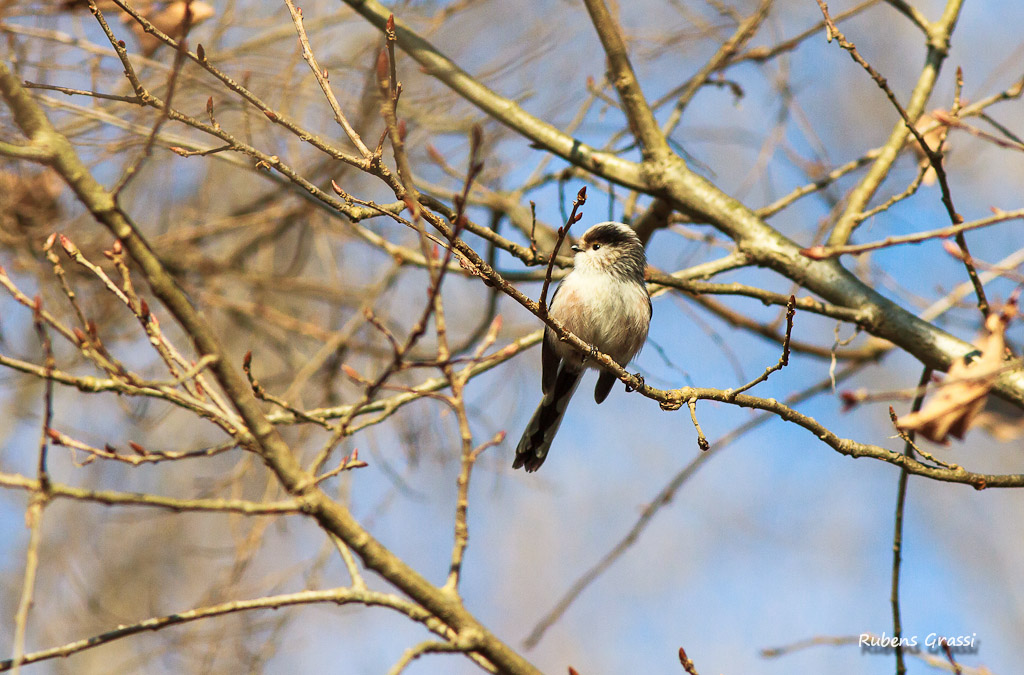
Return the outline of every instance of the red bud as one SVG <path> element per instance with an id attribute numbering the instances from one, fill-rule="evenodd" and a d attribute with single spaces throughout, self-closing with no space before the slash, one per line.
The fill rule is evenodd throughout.
<path id="1" fill-rule="evenodd" d="M 843 412 L 847 412 L 858 405 L 860 401 L 859 395 L 855 392 L 848 390 L 839 392 L 839 397 L 843 405 L 842 410 Z"/>
<path id="2" fill-rule="evenodd" d="M 947 239 L 943 241 L 942 245 L 945 251 L 952 256 L 960 260 L 964 260 L 964 254 L 961 248 L 953 241 Z"/>
<path id="3" fill-rule="evenodd" d="M 62 233 L 59 237 L 61 245 L 69 256 L 76 256 L 79 252 L 78 248 L 65 236 Z"/>

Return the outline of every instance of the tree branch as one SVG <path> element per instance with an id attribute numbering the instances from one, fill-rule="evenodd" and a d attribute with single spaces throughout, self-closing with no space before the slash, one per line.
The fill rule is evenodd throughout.
<path id="1" fill-rule="evenodd" d="M 671 154 L 665 135 L 661 131 L 643 94 L 627 53 L 620 29 L 603 0 L 583 0 L 608 58 L 611 80 L 618 92 L 623 110 L 628 120 L 631 131 L 640 144 L 645 162 L 664 159 Z"/>
<path id="2" fill-rule="evenodd" d="M 140 268 L 155 294 L 175 317 L 192 340 L 200 357 L 211 356 L 211 372 L 245 423 L 248 432 L 241 443 L 259 454 L 287 492 L 303 503 L 304 511 L 315 518 L 322 528 L 337 535 L 361 557 L 366 567 L 374 570 L 423 606 L 457 632 L 469 631 L 478 637 L 478 651 L 500 668 L 519 673 L 539 673 L 531 664 L 492 634 L 473 617 L 454 596 L 435 586 L 376 540 L 356 521 L 347 508 L 332 500 L 316 486 L 314 477 L 304 470 L 273 424 L 267 419 L 246 380 L 230 363 L 219 340 L 200 312 L 196 309 L 135 226 L 117 205 L 112 195 L 95 180 L 65 137 L 58 133 L 5 64 L 0 64 L 0 91 L 23 133 L 36 145 L 47 150 L 50 164 L 71 187 L 82 204 L 119 239 Z"/>

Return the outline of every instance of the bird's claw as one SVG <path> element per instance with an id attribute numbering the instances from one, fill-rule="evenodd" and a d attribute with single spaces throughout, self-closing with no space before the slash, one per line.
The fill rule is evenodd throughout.
<path id="1" fill-rule="evenodd" d="M 638 381 L 638 387 L 632 387 L 627 383 L 625 387 L 627 393 L 632 392 L 636 390 L 645 386 L 645 381 L 642 375 L 637 373 L 632 376 Z"/>

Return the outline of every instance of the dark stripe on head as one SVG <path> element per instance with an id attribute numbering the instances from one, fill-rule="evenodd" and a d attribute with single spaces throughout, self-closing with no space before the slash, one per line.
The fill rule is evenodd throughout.
<path id="1" fill-rule="evenodd" d="M 646 264 L 645 250 L 636 233 L 628 225 L 612 222 L 595 224 L 580 238 L 584 248 L 589 248 L 596 244 L 607 247 L 618 254 L 613 258 L 602 256 L 604 270 L 622 279 L 631 280 L 643 283 Z"/>
<path id="2" fill-rule="evenodd" d="M 613 245 L 623 245 L 631 243 L 637 243 L 638 239 L 634 232 L 627 226 L 610 222 L 599 224 L 594 226 L 585 233 L 586 242 L 590 244 Z"/>

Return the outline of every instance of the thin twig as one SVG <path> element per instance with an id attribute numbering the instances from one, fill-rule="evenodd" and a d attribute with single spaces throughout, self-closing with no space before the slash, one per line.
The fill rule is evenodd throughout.
<path id="1" fill-rule="evenodd" d="M 45 494 L 48 490 L 50 479 L 47 464 L 47 451 L 49 434 L 52 427 L 53 413 L 53 380 L 51 376 L 56 366 L 52 342 L 41 316 L 42 303 L 40 298 L 36 295 L 33 316 L 33 323 L 43 349 L 45 367 L 44 376 L 45 380 L 44 393 L 44 413 L 38 453 L 37 474 L 41 492 Z"/>
<path id="2" fill-rule="evenodd" d="M 966 231 L 977 229 L 999 223 L 1024 218 L 1024 208 L 1013 211 L 1001 211 L 992 216 L 974 221 L 914 234 L 888 237 L 882 240 L 855 245 L 833 246 L 814 246 L 800 250 L 802 254 L 812 259 L 823 259 L 851 254 L 857 254 L 904 244 L 919 243 L 930 239 L 945 238 L 960 234 Z"/>
<path id="3" fill-rule="evenodd" d="M 767 205 L 756 210 L 755 213 L 762 218 L 769 218 L 801 198 L 825 188 L 831 185 L 844 176 L 876 159 L 880 153 L 880 149 L 873 149 L 860 157 L 837 167 L 808 184 L 798 187 L 788 194 Z"/>
<path id="4" fill-rule="evenodd" d="M 557 238 L 549 258 L 540 296 L 538 303 L 538 311 L 542 316 L 546 316 L 548 311 L 547 295 L 556 258 L 570 227 L 582 218 L 583 214 L 577 212 L 580 206 L 586 204 L 586 186 L 581 187 L 573 204 L 572 212 L 567 218 L 564 226 L 559 228 Z"/>
<path id="5" fill-rule="evenodd" d="M 884 78 L 867 63 L 855 48 L 838 29 L 823 0 L 817 0 L 825 22 L 827 40 L 838 39 L 840 45 L 872 78 L 894 105 L 902 119 L 893 129 L 868 172 L 848 195 L 845 207 L 828 239 L 828 245 L 843 245 L 848 243 L 852 233 L 859 223 L 857 219 L 881 184 L 904 147 L 908 134 L 913 134 L 935 169 L 943 194 L 943 201 L 955 225 L 963 221 L 956 218 L 941 162 L 941 153 L 930 148 L 914 125 L 914 121 L 920 116 L 935 85 L 941 65 L 948 55 L 949 40 L 962 6 L 962 0 L 950 0 L 940 20 L 929 24 L 927 58 L 910 97 L 907 110 L 901 106 Z"/>
<path id="6" fill-rule="evenodd" d="M 309 415 L 303 411 L 293 406 L 283 399 L 273 395 L 266 391 L 266 390 L 253 375 L 251 366 L 252 358 L 252 351 L 247 351 L 243 358 L 243 370 L 249 382 L 255 396 L 260 399 L 274 404 L 294 414 L 297 418 L 317 425 L 327 429 L 332 429 L 332 425 L 322 419 Z"/>
<path id="7" fill-rule="evenodd" d="M 931 28 L 931 22 L 917 9 L 904 0 L 886 0 L 886 2 L 906 17 L 927 36 Z"/>
<path id="8" fill-rule="evenodd" d="M 435 631 L 441 630 L 437 621 L 427 612 L 409 602 L 394 595 L 378 592 L 345 588 L 336 588 L 325 590 L 309 590 L 248 600 L 233 601 L 171 614 L 117 627 L 111 630 L 60 646 L 27 654 L 22 658 L 24 664 L 65 657 L 136 634 L 163 629 L 172 626 L 213 617 L 260 609 L 276 609 L 284 607 L 323 603 L 330 603 L 338 605 L 357 604 L 389 608 L 399 612 Z M 1 660 L 0 672 L 10 670 L 13 665 L 13 660 Z"/>
<path id="9" fill-rule="evenodd" d="M 932 148 L 924 138 L 921 131 L 917 129 L 912 118 L 900 103 L 884 77 L 862 57 L 855 45 L 846 38 L 839 30 L 828 13 L 827 4 L 822 0 L 816 0 L 825 18 L 828 40 L 836 39 L 840 47 L 848 52 L 853 60 L 864 69 L 888 98 L 902 118 L 904 123 L 917 142 L 936 172 L 942 193 L 944 204 L 954 225 L 963 221 L 953 206 L 944 168 L 941 161 L 942 157 L 941 148 Z"/>
<path id="10" fill-rule="evenodd" d="M 948 642 L 945 638 L 939 638 L 939 641 L 945 655 L 950 664 L 955 675 L 963 675 L 963 667 L 955 660 L 953 652 Z"/>
<path id="11" fill-rule="evenodd" d="M 425 654 L 436 653 L 449 653 L 466 651 L 466 648 L 447 642 L 440 642 L 431 640 L 423 642 L 406 650 L 402 656 L 388 672 L 387 675 L 400 675 L 411 663 Z"/>
<path id="12" fill-rule="evenodd" d="M 860 214 L 856 217 L 856 222 L 862 222 L 888 210 L 896 204 L 916 194 L 918 190 L 924 181 L 925 177 L 931 168 L 930 164 L 921 164 L 914 178 L 904 191 L 889 198 L 883 203 Z"/>
<path id="13" fill-rule="evenodd" d="M 39 563 L 39 550 L 43 510 L 47 501 L 46 493 L 41 491 L 33 494 L 25 514 L 26 524 L 30 533 L 25 559 L 25 568 L 21 594 L 15 618 L 13 657 L 8 663 L 12 665 L 14 673 L 19 673 L 21 665 L 33 662 L 30 655 L 26 655 L 24 651 L 28 616 L 32 603 Z M 0 670 L 3 670 L 3 662 L 0 662 Z"/>
<path id="14" fill-rule="evenodd" d="M 696 415 L 696 405 L 697 399 L 691 397 L 687 402 L 690 411 L 691 419 L 697 434 L 698 446 L 701 451 L 709 451 L 710 445 L 703 431 L 702 430 Z"/>
<path id="15" fill-rule="evenodd" d="M 303 17 L 301 8 L 296 7 L 292 0 L 285 0 L 296 30 L 302 51 L 303 58 L 307 62 L 324 94 L 335 116 L 335 120 L 342 128 L 350 140 L 356 147 L 364 158 L 369 158 L 371 153 L 343 113 L 330 85 L 328 72 L 325 68 L 321 68 L 316 59 L 309 42 L 303 22 Z"/>
<path id="16" fill-rule="evenodd" d="M 102 490 L 90 490 L 51 482 L 48 493 L 52 499 L 67 499 L 109 506 L 138 506 L 164 509 L 175 512 L 212 512 L 235 513 L 247 515 L 282 515 L 303 513 L 302 504 L 294 500 L 261 503 L 234 499 L 187 499 L 168 497 L 144 493 L 130 493 Z M 20 475 L 0 472 L 0 486 L 24 490 L 30 492 L 38 492 L 42 489 L 38 480 Z"/>
<path id="17" fill-rule="evenodd" d="M 444 366 L 445 375 L 449 380 L 452 392 L 448 400 L 449 404 L 455 411 L 461 444 L 461 460 L 460 471 L 456 481 L 457 489 L 453 545 L 448 578 L 444 588 L 452 593 L 457 594 L 464 557 L 469 537 L 468 519 L 469 489 L 470 478 L 477 459 L 486 449 L 500 444 L 506 436 L 505 431 L 499 431 L 488 441 L 475 448 L 465 401 L 464 392 L 468 379 L 466 370 L 456 374 L 449 363 Z M 492 322 L 484 337 L 474 352 L 473 362 L 478 362 L 495 341 L 503 323 L 502 317 L 498 314 Z M 438 356 L 445 356 L 446 346 L 442 340 Z"/>
<path id="18" fill-rule="evenodd" d="M 809 38 L 820 35 L 821 29 L 826 26 L 825 20 L 817 22 L 812 26 L 793 37 L 782 41 L 770 47 L 764 46 L 755 47 L 736 55 L 730 59 L 728 65 L 734 65 L 741 62 L 750 60 L 760 63 L 764 63 L 783 53 L 794 50 L 803 42 Z M 839 23 L 857 15 L 879 3 L 882 0 L 865 0 L 859 4 L 834 16 L 832 21 Z M 654 107 L 658 107 L 664 102 L 664 98 Z"/>
<path id="19" fill-rule="evenodd" d="M 678 98 L 668 119 L 660 130 L 665 137 L 671 136 L 679 122 L 685 109 L 701 87 L 705 85 L 713 74 L 728 65 L 731 58 L 747 43 L 752 39 L 767 16 L 773 0 L 762 0 L 754 12 L 740 23 L 732 35 L 721 45 L 713 56 L 685 83 L 676 89 Z"/>
<path id="20" fill-rule="evenodd" d="M 961 259 L 967 271 L 971 283 L 974 289 L 977 300 L 978 308 L 982 314 L 983 318 L 988 316 L 991 311 L 987 298 L 968 247 L 964 233 L 962 231 L 955 233 L 955 240 L 962 253 Z"/>
<path id="21" fill-rule="evenodd" d="M 460 436 L 464 439 L 460 471 L 457 480 L 456 512 L 454 540 L 448 578 L 444 587 L 454 593 L 457 593 L 465 551 L 468 543 L 468 492 L 471 473 L 477 459 L 485 449 L 501 444 L 505 437 L 505 431 L 499 431 L 488 441 L 474 449 L 471 445 L 471 437 L 469 431 L 468 418 L 465 413 L 465 404 L 461 397 L 461 386 L 458 386 L 459 392 L 456 396 L 460 399 L 456 407 L 456 413 L 459 418 Z"/>
<path id="22" fill-rule="evenodd" d="M 59 86 L 36 83 L 26 81 L 24 84 L 25 88 L 55 91 L 69 95 L 81 95 L 106 100 L 111 100 L 142 105 L 145 103 L 136 95 L 132 96 L 115 95 L 86 90 L 82 90 Z"/>
<path id="23" fill-rule="evenodd" d="M 48 378 L 45 385 L 44 414 L 38 454 L 37 475 L 37 489 L 33 490 L 25 515 L 25 521 L 30 533 L 25 558 L 25 568 L 20 598 L 15 618 L 14 642 L 12 659 L 14 672 L 19 674 L 21 665 L 27 662 L 24 651 L 28 619 L 35 587 L 39 562 L 39 551 L 43 511 L 50 500 L 51 492 L 51 484 L 47 468 L 47 448 L 53 413 L 53 381 Z M 55 365 L 51 342 L 41 317 L 41 300 L 36 296 L 33 321 L 45 354 L 47 371 L 51 373 Z"/>
<path id="24" fill-rule="evenodd" d="M 728 396 L 734 397 L 738 394 L 749 389 L 762 382 L 767 380 L 770 375 L 788 365 L 790 356 L 790 343 L 794 320 L 796 304 L 796 297 L 791 294 L 786 306 L 786 328 L 783 341 L 783 351 L 777 363 L 769 367 L 758 377 L 744 385 L 738 388 L 729 390 Z"/>
<path id="25" fill-rule="evenodd" d="M 1003 148 L 1020 151 L 1024 151 L 1024 144 L 1019 140 L 1007 141 L 994 135 L 979 129 L 962 121 L 959 117 L 954 117 L 941 110 L 937 110 L 932 113 L 933 117 L 944 125 L 958 128 L 965 131 L 970 134 Z M 982 114 L 983 119 L 987 119 L 991 123 L 995 123 L 990 119 L 986 115 Z M 1007 129 L 1003 133 L 1009 133 Z"/>
<path id="26" fill-rule="evenodd" d="M 895 513 L 893 543 L 892 547 L 893 555 L 890 602 L 892 607 L 894 647 L 897 675 L 904 675 L 906 671 L 901 638 L 902 628 L 899 590 L 902 547 L 904 510 L 909 474 L 905 468 L 901 468 L 898 483 L 897 501 Z M 922 390 L 914 401 L 911 412 L 918 412 L 923 404 L 925 387 L 931 378 L 932 369 L 924 367 L 918 387 Z M 904 454 L 908 458 L 913 456 L 913 443 L 914 431 L 907 432 Z"/>

